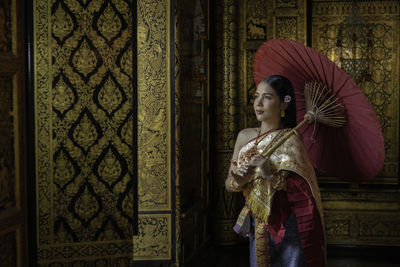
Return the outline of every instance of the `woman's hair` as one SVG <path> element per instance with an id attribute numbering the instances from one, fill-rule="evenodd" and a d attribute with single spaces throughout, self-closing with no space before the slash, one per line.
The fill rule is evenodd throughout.
<path id="1" fill-rule="evenodd" d="M 296 118 L 296 107 L 294 91 L 292 83 L 285 77 L 280 75 L 271 75 L 260 82 L 265 82 L 271 86 L 275 90 L 279 97 L 281 102 L 284 102 L 285 96 L 289 95 L 291 99 L 285 112 L 285 117 L 281 118 L 281 122 L 284 127 L 289 128 L 293 128 L 297 125 Z"/>

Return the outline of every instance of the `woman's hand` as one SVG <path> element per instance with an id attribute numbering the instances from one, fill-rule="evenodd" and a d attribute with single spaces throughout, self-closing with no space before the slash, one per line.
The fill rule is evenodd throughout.
<path id="1" fill-rule="evenodd" d="M 234 171 L 231 171 L 231 175 L 232 175 L 236 183 L 240 186 L 241 186 L 247 183 L 251 178 L 254 172 L 255 166 L 254 166 L 245 165 L 238 168 Z"/>
<path id="2" fill-rule="evenodd" d="M 264 157 L 260 155 L 256 155 L 258 156 L 253 157 L 251 160 L 248 164 L 249 166 L 258 167 L 260 168 L 267 163 L 267 159 Z"/>
<path id="3" fill-rule="evenodd" d="M 260 155 L 257 155 L 249 162 L 249 166 L 251 166 L 256 169 L 256 171 L 262 178 L 271 180 L 274 177 L 272 169 L 271 162 L 264 157 Z"/>

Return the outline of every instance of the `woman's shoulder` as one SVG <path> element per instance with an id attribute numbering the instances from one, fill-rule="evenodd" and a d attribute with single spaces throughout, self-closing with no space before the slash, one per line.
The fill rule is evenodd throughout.
<path id="1" fill-rule="evenodd" d="M 240 145 L 240 147 L 244 145 L 250 141 L 252 139 L 256 138 L 259 130 L 259 128 L 244 128 L 246 129 L 242 129 L 238 134 L 237 141 Z"/>
<path id="2" fill-rule="evenodd" d="M 243 129 L 239 132 L 238 137 L 245 138 L 243 139 L 248 139 L 247 141 L 253 138 L 257 137 L 258 131 L 259 133 L 259 128 L 246 128 L 244 129 Z"/>

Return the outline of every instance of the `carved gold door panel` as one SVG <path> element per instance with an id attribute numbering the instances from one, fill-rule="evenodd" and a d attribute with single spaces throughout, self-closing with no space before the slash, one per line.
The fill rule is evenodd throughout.
<path id="1" fill-rule="evenodd" d="M 25 99 L 24 28 L 24 14 L 23 1 L 15 0 L 1 0 L 0 5 L 0 266 L 26 266 L 28 254 L 27 249 L 28 245 L 27 230 L 26 185 L 26 165 L 25 104 Z"/>
<path id="2" fill-rule="evenodd" d="M 132 260 L 133 204 L 134 152 L 137 148 L 133 146 L 133 95 L 135 91 L 133 80 L 132 49 L 132 2 L 120 0 L 88 1 L 64 0 L 36 0 L 33 4 L 34 48 L 35 131 L 36 195 L 36 232 L 37 260 L 40 265 L 85 266 L 91 265 L 102 266 L 129 266 Z"/>

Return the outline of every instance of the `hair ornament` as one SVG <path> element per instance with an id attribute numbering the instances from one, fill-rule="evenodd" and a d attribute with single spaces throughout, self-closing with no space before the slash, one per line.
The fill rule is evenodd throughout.
<path id="1" fill-rule="evenodd" d="M 289 103 L 291 100 L 291 96 L 290 95 L 286 95 L 284 98 L 284 102 L 287 103 Z"/>

